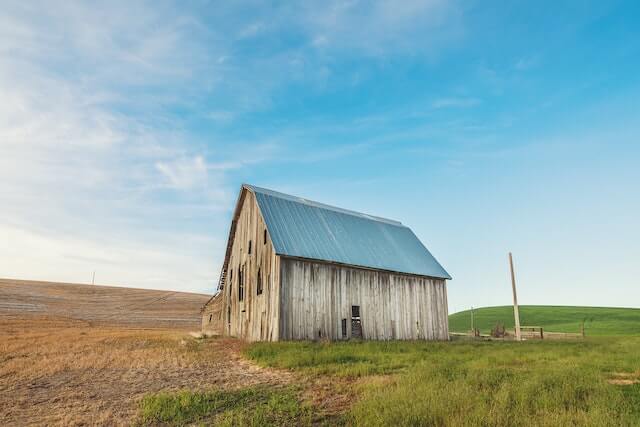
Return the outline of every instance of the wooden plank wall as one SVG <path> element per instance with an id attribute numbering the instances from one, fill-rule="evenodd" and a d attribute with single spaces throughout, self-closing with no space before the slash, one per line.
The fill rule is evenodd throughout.
<path id="1" fill-rule="evenodd" d="M 239 199 L 241 205 L 229 263 L 223 295 L 223 334 L 237 337 L 252 341 L 278 341 L 279 289 L 279 260 L 276 256 L 268 232 L 266 245 L 264 241 L 264 231 L 266 227 L 253 193 L 243 188 L 244 195 Z M 244 267 L 244 300 L 239 302 L 239 278 L 238 269 Z M 263 283 L 263 293 L 257 296 L 257 285 L 258 269 L 260 269 Z M 252 252 L 248 253 L 249 240 L 252 242 Z M 228 319 L 229 307 L 231 315 Z"/>
<path id="2" fill-rule="evenodd" d="M 223 335 L 223 294 L 218 294 L 211 300 L 206 305 L 202 313 L 202 332 L 208 335 Z"/>
<path id="3" fill-rule="evenodd" d="M 280 338 L 285 340 L 298 339 L 325 339 L 342 340 L 341 319 L 347 319 L 347 337 L 351 337 L 351 305 L 360 305 L 363 339 L 382 340 L 398 339 L 403 340 L 448 340 L 448 312 L 445 280 L 391 273 L 281 257 L 281 299 Z"/>

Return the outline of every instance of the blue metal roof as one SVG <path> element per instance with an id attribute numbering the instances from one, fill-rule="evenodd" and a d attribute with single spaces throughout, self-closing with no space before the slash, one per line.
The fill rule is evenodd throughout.
<path id="1" fill-rule="evenodd" d="M 450 279 L 449 275 L 409 228 L 399 222 L 334 207 L 273 191 L 245 184 L 244 186 L 255 194 L 260 209 L 277 254 L 287 256 L 321 260 L 388 271 Z"/>

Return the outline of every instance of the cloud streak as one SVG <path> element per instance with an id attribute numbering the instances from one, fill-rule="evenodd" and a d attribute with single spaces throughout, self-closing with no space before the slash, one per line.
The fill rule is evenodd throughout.
<path id="1" fill-rule="evenodd" d="M 303 126 L 268 121 L 264 127 L 244 127 L 248 116 L 267 113 L 280 91 L 292 84 L 322 88 L 332 78 L 336 62 L 345 57 L 388 57 L 398 55 L 429 55 L 460 35 L 460 8 L 454 3 L 431 0 L 395 4 L 332 1 L 328 4 L 294 3 L 283 9 L 259 1 L 250 8 L 244 3 L 189 9 L 178 3 L 114 1 L 100 7 L 88 2 L 70 1 L 53 6 L 46 2 L 5 2 L 0 13 L 0 190 L 4 206 L 0 213 L 0 238 L 9 242 L 0 275 L 71 281 L 84 279 L 87 271 L 100 266 L 105 282 L 131 285 L 201 290 L 212 288 L 225 242 L 213 230 L 226 230 L 227 215 L 234 200 L 237 182 L 252 178 L 251 170 L 280 158 L 280 163 L 299 161 L 290 154 L 302 148 L 307 159 L 324 159 L 344 156 L 363 147 L 362 140 L 338 149 L 301 143 L 310 137 Z M 204 287 L 203 276 L 213 281 Z M 153 283 L 145 277 L 157 276 Z"/>
<path id="2" fill-rule="evenodd" d="M 208 55 L 216 48 L 206 44 L 207 31 L 192 17 L 181 14 L 179 10 L 140 4 L 119 4 L 98 10 L 87 3 L 69 2 L 57 6 L 16 3 L 3 6 L 0 29 L 0 93 L 4 101 L 0 106 L 0 187 L 4 207 L 0 215 L 2 240 L 9 242 L 0 275 L 61 280 L 82 280 L 87 269 L 101 267 L 103 280 L 121 284 L 175 288 L 179 271 L 188 272 L 181 282 L 191 289 L 205 290 L 202 277 L 211 275 L 215 265 L 208 256 L 224 243 L 210 237 L 202 241 L 196 253 L 172 241 L 193 241 L 194 231 L 170 223 L 188 216 L 192 227 L 205 220 L 207 213 L 226 210 L 230 202 L 226 172 L 237 167 L 230 158 L 210 163 L 211 145 L 193 144 L 199 140 L 183 128 L 181 118 L 167 112 L 166 106 L 189 105 L 180 98 L 198 93 L 197 87 L 210 85 L 216 70 Z M 151 282 L 144 278 L 151 270 L 165 279 Z"/>

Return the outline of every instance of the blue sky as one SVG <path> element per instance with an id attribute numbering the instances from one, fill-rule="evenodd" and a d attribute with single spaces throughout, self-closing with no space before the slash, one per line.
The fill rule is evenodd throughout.
<path id="1" fill-rule="evenodd" d="M 640 224 L 640 140 L 640 8 L 636 2 L 464 2 L 431 0 L 396 2 L 85 2 L 2 2 L 0 22 L 0 277 L 89 282 L 95 269 L 97 283 L 211 293 L 216 285 L 231 213 L 240 184 L 247 182 L 354 210 L 397 219 L 410 226 L 454 277 L 449 286 L 449 310 L 510 303 L 507 252 L 514 252 L 521 304 L 640 306 Z"/>

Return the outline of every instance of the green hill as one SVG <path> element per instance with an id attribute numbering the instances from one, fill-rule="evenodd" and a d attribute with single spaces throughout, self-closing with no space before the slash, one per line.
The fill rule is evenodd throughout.
<path id="1" fill-rule="evenodd" d="M 520 319 L 522 326 L 542 326 L 545 331 L 556 332 L 580 332 L 580 324 L 585 321 L 585 332 L 587 336 L 624 335 L 640 335 L 640 309 L 624 308 L 553 306 L 520 306 Z M 490 333 L 491 329 L 499 322 L 503 323 L 506 328 L 514 328 L 513 306 L 499 306 L 495 307 L 478 308 L 474 310 L 475 325 L 483 333 Z M 465 332 L 471 330 L 471 311 L 467 310 L 449 315 L 449 328 L 451 332 Z"/>

